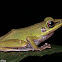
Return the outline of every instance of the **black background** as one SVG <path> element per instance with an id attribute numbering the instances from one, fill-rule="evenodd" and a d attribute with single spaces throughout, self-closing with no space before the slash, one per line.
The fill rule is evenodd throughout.
<path id="1" fill-rule="evenodd" d="M 8 4 L 2 4 L 0 8 L 1 12 L 0 10 L 0 36 L 3 36 L 4 35 L 12 29 L 14 29 L 23 28 L 34 24 L 40 22 L 44 20 L 44 18 L 50 16 L 48 17 L 53 17 L 55 19 L 60 18 L 58 19 L 62 18 L 61 12 L 61 8 L 60 10 L 57 6 L 57 9 L 54 5 L 53 8 L 51 5 L 50 7 L 45 5 L 46 6 L 40 5 L 42 4 L 38 5 L 38 4 L 33 6 L 31 5 L 33 4 L 29 5 L 31 3 L 27 4 L 28 3 L 24 4 L 20 4 L 14 3 L 15 4 L 11 3 L 6 3 Z M 61 40 L 62 36 L 61 37 L 62 34 L 62 27 L 57 30 L 56 31 L 54 35 L 45 42 L 48 42 L 52 44 L 61 45 L 62 45 L 62 38 Z M 50 59 L 50 61 L 53 60 L 55 60 L 53 59 L 58 60 L 62 60 L 60 58 L 62 57 L 62 53 L 56 53 L 58 54 L 54 54 L 49 56 L 47 55 L 43 57 L 40 59 L 40 57 L 33 57 L 29 57 L 29 59 L 28 58 L 24 60 L 30 61 L 28 60 L 30 59 L 31 59 L 34 61 L 37 59 L 34 58 L 36 58 L 38 59 L 36 60 L 42 61 L 40 60 L 45 61 L 46 61 Z M 33 58 L 35 59 L 33 59 L 31 58 Z M 56 59 L 54 58 L 58 58 Z"/>

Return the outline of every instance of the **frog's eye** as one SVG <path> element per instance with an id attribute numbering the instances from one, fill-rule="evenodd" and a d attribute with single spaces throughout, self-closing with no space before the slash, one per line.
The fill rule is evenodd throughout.
<path id="1" fill-rule="evenodd" d="M 54 27 L 55 24 L 54 21 L 51 20 L 47 22 L 47 26 L 50 28 Z"/>

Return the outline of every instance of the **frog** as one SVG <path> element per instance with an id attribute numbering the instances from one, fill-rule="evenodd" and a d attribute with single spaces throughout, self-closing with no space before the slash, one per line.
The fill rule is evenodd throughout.
<path id="1" fill-rule="evenodd" d="M 62 19 L 54 19 L 51 17 L 47 17 L 43 20 L 45 21 L 40 22 L 30 26 L 23 28 L 16 29 L 12 29 L 11 31 L 4 35 L 0 37 L 0 51 L 5 51 L 3 52 L 12 51 L 40 51 L 44 50 L 48 48 L 48 49 L 51 48 L 51 45 L 47 43 L 46 43 L 42 46 L 38 47 L 38 45 L 46 40 L 52 36 L 56 30 L 62 26 Z"/>

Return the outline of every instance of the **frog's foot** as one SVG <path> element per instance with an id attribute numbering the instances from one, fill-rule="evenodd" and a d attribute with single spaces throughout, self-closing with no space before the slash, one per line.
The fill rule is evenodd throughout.
<path id="1" fill-rule="evenodd" d="M 51 45 L 47 43 L 44 44 L 44 45 L 40 47 L 40 50 L 43 50 L 47 48 L 51 48 Z"/>

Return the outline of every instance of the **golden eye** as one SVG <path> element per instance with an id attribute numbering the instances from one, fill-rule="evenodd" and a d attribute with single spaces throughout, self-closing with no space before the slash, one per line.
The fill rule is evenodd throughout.
<path id="1" fill-rule="evenodd" d="M 47 26 L 50 28 L 54 27 L 55 24 L 54 21 L 51 20 L 47 22 Z"/>

